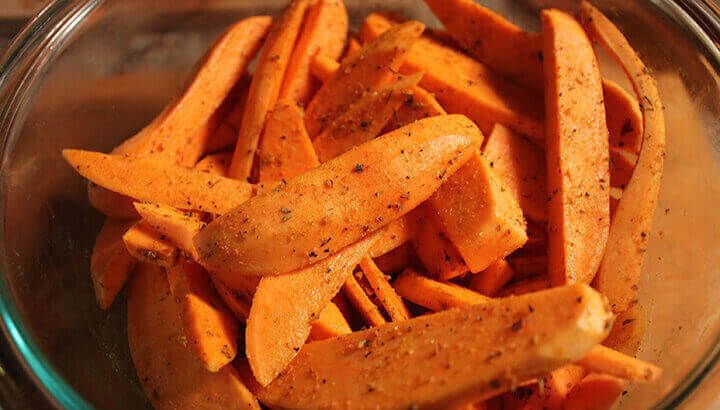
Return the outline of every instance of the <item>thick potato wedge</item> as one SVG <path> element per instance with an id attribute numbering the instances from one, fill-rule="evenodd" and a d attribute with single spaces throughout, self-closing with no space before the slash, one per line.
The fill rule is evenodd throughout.
<path id="1" fill-rule="evenodd" d="M 107 219 L 98 235 L 92 252 L 90 270 L 97 303 L 101 309 L 108 309 L 127 280 L 128 276 L 135 266 L 136 260 L 133 256 L 129 254 L 122 237 L 133 225 L 134 221 L 123 221 Z"/>

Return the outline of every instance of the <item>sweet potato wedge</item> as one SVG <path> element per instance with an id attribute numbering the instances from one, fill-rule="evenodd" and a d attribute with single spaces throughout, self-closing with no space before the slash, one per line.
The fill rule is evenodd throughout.
<path id="1" fill-rule="evenodd" d="M 107 219 L 103 225 L 98 235 L 92 252 L 90 268 L 92 281 L 97 303 L 101 309 L 108 309 L 124 285 L 135 266 L 136 260 L 133 256 L 129 254 L 122 237 L 135 222 Z"/>
<path id="2" fill-rule="evenodd" d="M 638 154 L 642 145 L 643 125 L 643 117 L 637 99 L 631 95 L 615 82 L 605 79 L 603 82 L 606 113 L 606 120 L 610 138 L 610 145 L 615 148 L 625 150 L 632 154 Z"/>
<path id="3" fill-rule="evenodd" d="M 211 284 L 211 280 L 204 269 L 191 260 L 180 258 L 179 262 L 167 269 L 167 277 L 170 289 L 174 297 L 182 301 L 182 316 L 186 331 L 188 343 L 208 371 L 217 372 L 232 361 L 237 353 L 238 326 L 235 318 L 223 304 Z"/>
<path id="4" fill-rule="evenodd" d="M 496 124 L 485 145 L 483 151 L 493 170 L 502 183 L 514 196 L 528 219 L 541 222 L 547 220 L 547 208 L 546 169 L 545 154 L 543 150 L 501 124 Z"/>
<path id="5" fill-rule="evenodd" d="M 378 239 L 369 251 L 368 256 L 375 258 L 386 254 L 394 250 L 408 242 L 412 237 L 414 228 L 413 223 L 409 220 L 409 216 L 405 216 L 390 223 L 385 229 L 384 235 Z"/>
<path id="6" fill-rule="evenodd" d="M 485 296 L 492 297 L 496 295 L 498 291 L 502 289 L 514 277 L 515 273 L 511 265 L 504 259 L 499 259 L 491 264 L 488 268 L 478 274 L 472 275 L 468 285 L 469 288 Z"/>
<path id="7" fill-rule="evenodd" d="M 310 65 L 313 58 L 317 55 L 323 55 L 335 60 L 339 58 L 345 46 L 348 28 L 348 16 L 343 0 L 317 0 L 308 10 L 301 32 L 290 59 L 280 92 L 279 99 L 292 101 L 305 106 L 321 84 L 310 74 Z"/>
<path id="8" fill-rule="evenodd" d="M 484 270 L 493 262 L 506 256 L 523 245 L 527 241 L 526 224 L 519 206 L 512 194 L 505 188 L 494 174 L 487 158 L 476 152 L 466 164 L 431 196 L 428 202 L 435 209 L 441 220 L 450 239 L 456 247 L 472 273 Z"/>
<path id="9" fill-rule="evenodd" d="M 402 272 L 406 268 L 412 265 L 416 265 L 417 257 L 411 244 L 410 243 L 406 243 L 390 252 L 373 259 L 380 270 L 389 274 L 394 274 Z"/>
<path id="10" fill-rule="evenodd" d="M 293 271 L 326 258 L 336 251 L 401 217 L 426 199 L 477 150 L 482 138 L 476 126 L 464 116 L 438 116 L 419 121 L 375 139 L 248 201 L 231 212 L 216 219 L 201 231 L 194 239 L 204 265 L 231 286 L 232 277 L 236 275 L 271 275 Z M 309 225 L 317 228 L 308 230 Z"/>
<path id="11" fill-rule="evenodd" d="M 325 128 L 313 141 L 313 145 L 321 162 L 325 162 L 349 150 L 378 136 L 402 105 L 412 97 L 412 90 L 423 75 L 418 73 L 381 86 L 374 90 L 367 93 L 348 107 L 347 111 L 329 124 Z"/>
<path id="12" fill-rule="evenodd" d="M 221 152 L 214 154 L 210 154 L 206 156 L 197 163 L 194 168 L 199 171 L 206 172 L 214 175 L 227 176 L 228 168 L 233 154 L 229 152 Z"/>
<path id="13" fill-rule="evenodd" d="M 313 137 L 319 134 L 328 124 L 346 111 L 351 103 L 367 92 L 390 80 L 397 72 L 407 52 L 424 29 L 424 24 L 414 21 L 397 26 L 376 40 L 367 44 L 356 54 L 342 63 L 334 75 L 325 82 L 308 105 L 306 112 L 306 123 L 309 134 Z"/>
<path id="14" fill-rule="evenodd" d="M 229 171 L 229 177 L 245 180 L 250 175 L 259 140 L 269 111 L 274 107 L 277 101 L 292 52 L 299 34 L 304 16 L 309 4 L 309 0 L 292 0 L 281 16 L 274 21 L 266 40 L 251 82 L 234 152 Z"/>
<path id="15" fill-rule="evenodd" d="M 129 139 L 112 152 L 116 154 L 151 155 L 156 158 L 162 158 L 187 167 L 193 166 L 205 151 L 205 145 L 215 129 L 206 126 L 232 89 L 245 75 L 249 64 L 262 44 L 271 23 L 271 18 L 266 16 L 257 16 L 241 20 L 225 32 L 216 42 L 205 57 L 202 64 L 182 96 L 166 108 L 158 118 L 137 135 Z"/>
<path id="16" fill-rule="evenodd" d="M 87 151 L 65 149 L 62 155 L 82 176 L 103 187 L 138 200 L 162 204 L 185 210 L 193 210 L 209 212 L 216 214 L 223 214 L 249 199 L 254 193 L 254 187 L 246 182 L 234 180 L 158 161 L 151 158 L 133 158 Z"/>
<path id="17" fill-rule="evenodd" d="M 642 102 L 641 109 L 643 116 L 643 141 L 634 173 L 624 191 L 614 214 L 604 255 L 597 275 L 596 284 L 597 288 L 609 297 L 614 312 L 623 312 L 637 301 L 637 287 L 652 224 L 652 220 L 658 197 L 665 153 L 665 126 L 662 105 L 655 81 L 644 64 L 618 29 L 601 13 L 588 3 L 583 2 L 581 16 L 586 28 L 592 37 L 601 43 L 620 64 L 633 84 L 636 95 Z"/>
<path id="18" fill-rule="evenodd" d="M 519 297 L 495 301 L 465 309 L 455 309 L 406 321 L 401 325 L 391 323 L 375 328 L 305 345 L 289 368 L 277 380 L 257 393 L 262 402 L 273 407 L 313 408 L 332 407 L 338 403 L 349 408 L 410 408 L 414 406 L 445 408 L 472 400 L 482 400 L 509 390 L 517 380 L 531 379 L 580 358 L 607 335 L 607 324 L 612 322 L 612 316 L 602 296 L 585 285 L 575 285 Z"/>
<path id="19" fill-rule="evenodd" d="M 309 339 L 313 341 L 318 341 L 345 334 L 350 334 L 352 330 L 349 325 L 343 314 L 335 303 L 329 302 L 321 312 L 318 319 L 312 324 L 310 332 Z"/>
<path id="20" fill-rule="evenodd" d="M 614 403 L 622 394 L 628 386 L 628 382 L 618 378 L 609 375 L 592 373 L 588 375 L 576 386 L 571 391 L 564 402 L 564 410 L 608 410 L 612 408 Z"/>
<path id="21" fill-rule="evenodd" d="M 421 71 L 425 73 L 420 83 L 423 88 L 433 93 L 438 100 L 449 113 L 464 114 L 471 118 L 485 132 L 489 133 L 495 123 L 499 122 L 519 132 L 542 142 L 544 131 L 543 126 L 542 97 L 502 78 L 480 63 L 453 49 L 426 37 L 421 37 L 410 50 L 400 72 L 407 74 Z M 361 30 L 361 35 L 364 41 L 370 41 L 392 27 L 394 23 L 381 14 L 373 13 L 366 18 Z"/>
<path id="22" fill-rule="evenodd" d="M 107 217 L 115 219 L 137 219 L 138 216 L 133 205 L 133 199 L 116 193 L 89 182 L 88 187 L 88 201 L 94 208 Z"/>
<path id="23" fill-rule="evenodd" d="M 199 257 L 193 243 L 193 237 L 207 224 L 197 218 L 167 206 L 147 203 L 135 203 L 135 207 L 142 218 L 153 230 L 162 235 L 185 253 L 195 259 Z"/>
<path id="24" fill-rule="evenodd" d="M 660 368 L 652 364 L 621 353 L 604 346 L 596 346 L 587 355 L 577 362 L 580 365 L 592 372 L 596 372 L 610 375 L 627 380 L 638 382 L 650 382 L 659 379 L 662 373 Z"/>
<path id="25" fill-rule="evenodd" d="M 412 268 L 408 268 L 397 278 L 393 281 L 393 285 L 398 293 L 404 298 L 418 305 L 434 311 L 441 311 L 453 308 L 462 308 L 490 302 L 492 299 L 471 290 L 452 283 L 436 281 L 421 275 Z"/>
<path id="26" fill-rule="evenodd" d="M 184 342 L 186 338 L 185 328 L 182 321 L 182 307 L 180 301 L 172 297 L 165 274 L 161 269 L 152 265 L 140 264 L 129 285 L 127 314 L 128 338 L 132 359 L 141 385 L 154 408 L 161 409 L 193 408 L 202 409 L 224 408 L 231 409 L 260 409 L 258 402 L 242 382 L 233 366 L 226 366 L 216 373 L 208 372 Z"/>
<path id="27" fill-rule="evenodd" d="M 241 124 L 250 85 L 250 77 L 245 76 L 236 85 L 231 92 L 232 94 L 227 97 L 229 107 L 222 117 L 217 127 L 208 139 L 205 145 L 205 153 L 212 153 L 233 148 L 237 140 L 238 131 Z M 229 156 L 232 158 L 232 151 Z"/>
<path id="28" fill-rule="evenodd" d="M 411 315 L 404 303 L 390 284 L 386 276 L 369 257 L 365 257 L 359 262 L 364 276 L 372 288 L 375 295 L 385 310 L 392 321 L 400 321 L 409 319 Z"/>
<path id="29" fill-rule="evenodd" d="M 624 189 L 627 184 L 630 180 L 634 171 L 635 165 L 637 161 L 637 157 L 629 152 L 617 148 L 611 147 L 610 150 L 610 186 Z"/>
<path id="30" fill-rule="evenodd" d="M 303 110 L 296 103 L 285 100 L 280 100 L 268 116 L 260 143 L 258 160 L 259 164 L 259 178 L 260 182 L 269 181 L 279 181 L 293 177 L 319 165 L 318 158 L 305 128 Z"/>
<path id="31" fill-rule="evenodd" d="M 146 223 L 141 221 L 131 227 L 122 237 L 124 243 L 129 254 L 141 262 L 153 264 L 164 267 L 170 267 L 174 265 L 177 257 L 177 248 L 163 238 Z"/>
<path id="32" fill-rule="evenodd" d="M 382 232 L 379 232 L 361 241 L 346 247 L 336 254 L 304 269 L 283 275 L 263 278 L 260 282 L 254 296 L 246 330 L 246 353 L 254 376 L 261 385 L 267 385 L 289 364 L 303 345 L 310 334 L 312 321 L 320 317 L 321 313 L 372 245 Z"/>
<path id="33" fill-rule="evenodd" d="M 211 279 L 215 288 L 225 305 L 233 314 L 237 320 L 244 322 L 246 321 L 250 311 L 252 300 L 252 296 L 246 290 L 233 290 L 217 279 L 211 276 Z"/>
<path id="34" fill-rule="evenodd" d="M 448 238 L 442 223 L 434 209 L 427 205 L 421 205 L 410 215 L 413 219 L 415 225 L 412 243 L 415 251 L 422 264 L 432 277 L 445 280 L 460 276 L 470 271 L 455 246 Z"/>
<path id="35" fill-rule="evenodd" d="M 379 326 L 387 322 L 387 321 L 378 307 L 365 292 L 357 280 L 354 275 L 350 275 L 343 285 L 343 291 L 349 301 L 360 314 L 366 323 L 370 326 Z"/>
<path id="36" fill-rule="evenodd" d="M 607 241 L 610 222 L 609 209 L 609 150 L 600 72 L 594 50 L 581 25 L 571 16 L 557 10 L 544 10 L 541 15 L 544 43 L 544 70 L 546 77 L 546 145 L 548 205 L 548 270 L 551 283 L 555 286 L 578 282 L 590 283 L 598 269 Z"/>

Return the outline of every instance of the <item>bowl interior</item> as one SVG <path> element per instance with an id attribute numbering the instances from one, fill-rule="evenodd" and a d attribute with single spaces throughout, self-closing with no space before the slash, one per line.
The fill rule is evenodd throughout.
<path id="1" fill-rule="evenodd" d="M 4 93 L 11 87 L 15 116 L 4 119 L 7 131 L 2 161 L 2 246 L 0 257 L 7 302 L 16 311 L 3 313 L 18 325 L 17 337 L 38 350 L 24 352 L 53 370 L 88 403 L 101 408 L 149 408 L 135 375 L 126 341 L 124 295 L 120 296 L 111 309 L 103 312 L 95 304 L 89 274 L 89 255 L 103 218 L 86 203 L 85 184 L 61 158 L 60 149 L 68 147 L 106 151 L 144 126 L 180 90 L 190 70 L 216 35 L 233 21 L 252 14 L 276 13 L 286 1 L 124 1 L 91 2 L 79 15 L 78 3 L 68 2 L 65 11 L 75 8 L 75 18 L 61 20 L 57 30 L 43 29 L 43 48 L 24 60 L 25 76 L 6 80 Z M 681 397 L 714 353 L 720 333 L 720 293 L 720 232 L 717 205 L 720 201 L 718 165 L 720 102 L 717 73 L 717 51 L 672 3 L 605 1 L 595 2 L 619 25 L 655 73 L 665 105 L 669 141 L 664 180 L 642 279 L 640 306 L 647 325 L 638 355 L 662 365 L 666 373 L 658 384 L 634 387 L 623 399 L 622 408 L 642 408 Z M 551 6 L 574 10 L 575 0 L 490 0 L 483 2 L 530 29 L 538 29 L 538 8 Z M 439 25 L 420 0 L 394 0 L 378 1 L 346 0 L 355 28 L 370 9 L 391 9 L 435 26 Z M 613 63 L 604 57 L 603 74 L 627 86 L 628 82 Z M 52 375 L 45 375 L 42 382 L 53 385 Z"/>

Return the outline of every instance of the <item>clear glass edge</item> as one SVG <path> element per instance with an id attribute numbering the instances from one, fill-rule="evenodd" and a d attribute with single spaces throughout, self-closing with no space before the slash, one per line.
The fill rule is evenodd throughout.
<path id="1" fill-rule="evenodd" d="M 24 324 L 12 302 L 5 277 L 0 282 L 0 328 L 18 360 L 37 387 L 41 390 L 48 401 L 56 407 L 86 409 L 93 409 L 59 374 L 24 329 Z M 0 61 L 0 91 L 5 88 L 12 75 L 21 74 L 25 77 L 31 72 L 20 73 L 16 72 L 30 56 L 33 44 L 50 35 L 57 25 L 71 21 L 73 26 L 93 10 L 102 4 L 105 0 L 53 0 L 36 15 L 14 39 Z M 711 63 L 720 70 L 720 8 L 711 0 L 692 1 L 684 0 L 649 0 L 656 8 L 684 28 L 690 28 L 693 35 L 697 36 L 707 53 L 713 57 Z M 706 353 L 703 360 L 690 371 L 683 381 L 667 394 L 652 408 L 665 409 L 677 407 L 694 392 L 709 372 L 720 363 L 720 335 L 718 335 L 712 349 Z M 20 90 L 7 102 L 6 107 L 12 107 L 18 98 L 22 99 L 28 90 Z M 3 158 L 8 142 L 5 132 L 0 141 L 0 153 Z M 1 112 L 0 121 L 6 122 L 8 112 Z M 4 230 L 4 219 L 0 224 L 0 232 Z M 68 30 L 61 35 L 67 37 L 72 31 Z M 0 203 L 0 212 L 4 211 L 4 203 Z M 3 183 L 0 179 L 0 189 L 4 188 Z"/>

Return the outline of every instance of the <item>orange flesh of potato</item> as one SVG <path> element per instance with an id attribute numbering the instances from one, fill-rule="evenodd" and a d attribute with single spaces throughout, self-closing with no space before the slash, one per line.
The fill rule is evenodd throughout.
<path id="1" fill-rule="evenodd" d="M 198 258 L 197 250 L 194 247 L 193 238 L 206 224 L 197 218 L 167 206 L 155 204 L 141 203 L 136 203 L 135 206 L 142 219 L 157 232 L 164 236 L 188 255 L 196 259 Z"/>
<path id="2" fill-rule="evenodd" d="M 514 277 L 515 273 L 511 265 L 504 259 L 500 259 L 492 263 L 486 270 L 472 276 L 468 285 L 469 288 L 486 296 L 492 297 L 508 283 Z"/>
<path id="3" fill-rule="evenodd" d="M 393 77 L 398 70 L 407 52 L 415 41 L 421 34 L 424 29 L 423 23 L 412 21 L 396 27 L 374 41 L 365 45 L 359 52 L 343 62 L 333 76 L 326 81 L 315 95 L 307 107 L 306 114 L 306 122 L 308 133 L 313 137 L 319 134 L 328 124 L 347 110 L 350 104 L 368 91 L 376 88 Z"/>
<path id="4" fill-rule="evenodd" d="M 609 158 L 608 135 L 604 110 L 601 78 L 597 61 L 593 48 L 582 27 L 573 17 L 557 10 L 544 10 L 542 14 L 546 84 L 546 119 L 547 123 L 546 144 L 548 207 L 548 249 L 549 263 L 548 270 L 551 283 L 555 286 L 580 282 L 590 284 L 600 264 L 607 240 L 610 222 L 609 209 Z"/>
<path id="5" fill-rule="evenodd" d="M 398 248 L 408 242 L 413 237 L 413 225 L 408 216 L 405 216 L 390 223 L 385 229 L 384 235 L 378 239 L 370 250 L 368 256 L 375 258 L 386 254 Z"/>
<path id="6" fill-rule="evenodd" d="M 475 153 L 466 164 L 431 196 L 428 202 L 435 209 L 441 220 L 450 239 L 457 248 L 471 272 L 479 272 L 485 269 L 496 260 L 504 257 L 522 246 L 527 241 L 526 224 L 519 206 L 512 194 L 505 188 L 494 174 L 487 159 L 479 153 Z"/>
<path id="7" fill-rule="evenodd" d="M 405 74 L 421 71 L 425 73 L 420 83 L 423 88 L 434 93 L 436 98 L 449 113 L 464 114 L 473 119 L 484 132 L 490 132 L 494 123 L 500 122 L 532 138 L 542 141 L 544 133 L 543 124 L 542 97 L 502 78 L 480 63 L 465 55 L 426 37 L 422 37 L 412 47 L 400 71 Z M 394 26 L 393 22 L 378 13 L 373 13 L 367 17 L 361 30 L 361 35 L 365 41 L 372 40 Z"/>
<path id="8" fill-rule="evenodd" d="M 196 236 L 195 243 L 201 253 L 201 262 L 229 285 L 233 275 L 270 275 L 292 271 L 324 259 L 336 251 L 401 217 L 425 200 L 477 150 L 482 138 L 476 126 L 464 116 L 438 116 L 419 121 L 368 142 L 263 194 L 254 197 L 241 206 L 213 221 Z M 308 230 L 309 225 L 317 228 Z"/>
<path id="9" fill-rule="evenodd" d="M 643 130 L 643 142 L 633 174 L 623 193 L 613 217 L 606 248 L 596 279 L 596 287 L 608 297 L 614 312 L 618 313 L 626 310 L 636 303 L 638 284 L 659 192 L 665 154 L 665 126 L 662 105 L 655 81 L 644 64 L 640 59 L 619 30 L 600 12 L 588 3 L 583 2 L 581 15 L 586 28 L 590 32 L 592 37 L 602 43 L 620 64 L 633 84 L 636 95 L 642 96 Z"/>
<path id="10" fill-rule="evenodd" d="M 322 340 L 341 335 L 352 333 L 352 330 L 349 325 L 343 314 L 336 304 L 330 301 L 321 312 L 319 318 L 312 325 L 309 338 L 313 341 Z"/>
<path id="11" fill-rule="evenodd" d="M 332 407 L 340 403 L 347 408 L 367 409 L 380 407 L 409 408 L 413 406 L 445 408 L 472 400 L 482 400 L 511 389 L 516 380 L 529 380 L 580 358 L 606 336 L 613 318 L 602 296 L 587 286 L 576 285 L 519 297 L 494 301 L 464 309 L 456 309 L 419 317 L 399 323 L 389 323 L 375 328 L 305 345 L 289 368 L 267 387 L 258 391 L 259 398 L 268 406 L 302 408 Z"/>
<path id="12" fill-rule="evenodd" d="M 434 311 L 440 311 L 452 308 L 460 308 L 490 302 L 492 299 L 473 291 L 455 284 L 447 282 L 439 282 L 423 276 L 411 268 L 407 268 L 399 277 L 394 280 L 393 285 L 398 293 L 404 298 L 418 305 Z"/>
<path id="13" fill-rule="evenodd" d="M 167 163 L 159 162 L 151 158 L 133 158 L 116 155 L 110 155 L 88 151 L 65 149 L 62 153 L 66 160 L 84 177 L 101 186 L 138 200 L 162 204 L 185 210 L 196 210 L 222 215 L 254 195 L 254 185 Z"/>
<path id="14" fill-rule="evenodd" d="M 187 345 L 185 329 L 182 320 L 182 303 L 171 295 L 166 276 L 161 269 L 152 265 L 141 264 L 130 282 L 127 303 L 128 340 L 131 354 L 139 380 L 154 409 L 173 409 L 182 408 L 205 409 L 223 408 L 232 409 L 261 409 L 256 399 L 242 382 L 233 366 L 226 366 L 216 373 L 209 373 Z"/>
<path id="15" fill-rule="evenodd" d="M 124 285 L 136 262 L 135 258 L 129 254 L 122 237 L 132 226 L 134 222 L 107 219 L 98 235 L 92 252 L 90 270 L 97 303 L 101 309 L 108 309 Z"/>
<path id="16" fill-rule="evenodd" d="M 128 252 L 135 258 L 142 262 L 154 264 L 164 267 L 170 267 L 175 263 L 177 256 L 177 248 L 165 240 L 146 223 L 141 221 L 137 223 L 126 232 L 122 237 Z"/>
<path id="17" fill-rule="evenodd" d="M 411 315 L 401 298 L 395 291 L 388 281 L 387 277 L 377 266 L 371 258 L 366 257 L 359 262 L 364 276 L 368 282 L 376 296 L 392 321 L 400 321 L 409 319 Z"/>
<path id="18" fill-rule="evenodd" d="M 251 82 L 234 152 L 229 171 L 229 177 L 245 180 L 250 174 L 258 144 L 266 119 L 268 112 L 275 106 L 295 43 L 300 31 L 302 21 L 309 4 L 309 0 L 292 0 L 281 16 L 275 19 L 266 40 Z"/>
<path id="19" fill-rule="evenodd" d="M 609 375 L 601 374 L 589 374 L 569 393 L 563 408 L 567 410 L 608 410 L 612 408 L 614 403 L 622 394 L 628 386 L 628 382 Z"/>
<path id="20" fill-rule="evenodd" d="M 383 232 L 378 232 L 368 238 L 344 248 L 336 254 L 304 269 L 278 276 L 266 277 L 261 280 L 255 293 L 246 328 L 246 352 L 253 373 L 260 385 L 267 385 L 287 366 L 303 345 L 310 334 L 312 321 L 320 317 L 321 312 L 328 304 L 376 239 Z"/>
<path id="21" fill-rule="evenodd" d="M 206 172 L 214 175 L 227 176 L 228 168 L 232 157 L 232 153 L 226 152 L 220 152 L 222 153 L 211 154 L 207 155 L 196 164 L 194 168 L 199 171 Z"/>
<path id="22" fill-rule="evenodd" d="M 350 275 L 343 285 L 343 289 L 346 296 L 349 301 L 360 314 L 369 326 L 379 326 L 387 322 L 387 321 L 378 307 L 370 298 L 358 282 L 354 275 Z"/>
<path id="23" fill-rule="evenodd" d="M 415 221 L 414 236 L 412 242 L 416 253 L 422 264 L 431 276 L 442 279 L 450 279 L 467 273 L 469 269 L 463 260 L 457 249 L 448 238 L 442 223 L 434 209 L 426 205 L 421 205 L 411 215 Z"/>
<path id="24" fill-rule="evenodd" d="M 534 221 L 547 221 L 547 208 L 546 169 L 545 154 L 543 150 L 501 124 L 496 124 L 485 145 L 483 151 L 494 172 L 503 184 L 515 197 L 527 218 Z"/>

